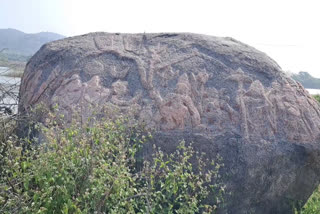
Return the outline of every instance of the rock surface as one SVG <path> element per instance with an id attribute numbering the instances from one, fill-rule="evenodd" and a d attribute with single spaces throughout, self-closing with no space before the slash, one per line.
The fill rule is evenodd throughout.
<path id="1" fill-rule="evenodd" d="M 263 53 L 231 38 L 221 38 L 192 34 L 122 34 L 92 33 L 46 44 L 34 55 L 27 65 L 21 84 L 19 112 L 23 114 L 40 102 L 50 106 L 57 104 L 68 121 L 78 112 L 85 120 L 95 112 L 106 112 L 110 115 L 123 113 L 131 116 L 154 131 L 154 142 L 170 153 L 181 139 L 194 143 L 197 149 L 205 152 L 212 160 L 219 153 L 223 158 L 225 164 L 223 178 L 231 195 L 226 196 L 226 206 L 220 213 L 291 213 L 293 204 L 298 202 L 304 203 L 318 184 L 320 176 L 320 109 L 318 104 L 300 84 L 285 76 L 280 67 L 271 59 Z"/>

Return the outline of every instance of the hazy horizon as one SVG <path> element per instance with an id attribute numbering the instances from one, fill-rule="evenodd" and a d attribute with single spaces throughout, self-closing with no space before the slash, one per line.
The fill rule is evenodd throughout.
<path id="1" fill-rule="evenodd" d="M 13 28 L 27 33 L 52 32 L 67 36 L 73 36 L 98 31 L 128 33 L 187 32 L 217 36 L 232 37 L 264 52 L 276 61 L 284 70 L 293 72 L 306 71 L 315 77 L 320 78 L 320 66 L 318 62 L 318 51 L 320 47 L 320 31 L 317 27 L 320 15 L 317 11 L 317 0 L 304 1 L 284 0 L 280 2 L 275 0 L 263 1 L 246 0 L 242 1 L 231 0 L 219 1 L 212 0 L 192 1 L 171 1 L 167 0 L 157 1 L 146 0 L 132 1 L 121 0 L 113 1 L 93 0 L 89 1 L 85 0 L 50 0 L 46 1 L 40 0 L 10 0 L 1 2 L 0 15 L 0 28 Z"/>

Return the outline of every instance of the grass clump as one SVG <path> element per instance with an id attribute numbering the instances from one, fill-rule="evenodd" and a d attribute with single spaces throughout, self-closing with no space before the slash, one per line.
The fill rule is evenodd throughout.
<path id="1" fill-rule="evenodd" d="M 307 202 L 299 213 L 300 214 L 316 214 L 320 213 L 320 187 L 318 187 L 311 196 Z"/>
<path id="2" fill-rule="evenodd" d="M 307 202 L 300 211 L 296 211 L 296 213 L 303 214 L 315 214 L 320 213 L 320 185 L 313 193 L 310 197 Z M 313 96 L 320 104 L 320 96 L 318 93 L 317 95 L 313 95 Z"/>
<path id="3" fill-rule="evenodd" d="M 0 213 L 143 213 L 214 213 L 222 198 L 221 193 L 222 189 L 221 185 L 214 185 L 214 180 L 217 176 L 221 165 L 214 163 L 209 167 L 201 154 L 196 153 L 191 146 L 187 146 L 182 141 L 174 154 L 164 154 L 157 146 L 150 161 L 144 160 L 143 163 L 137 161 L 137 152 L 147 140 L 151 137 L 136 127 L 128 126 L 126 120 L 121 118 L 113 121 L 90 121 L 90 125 L 76 124 L 62 129 L 54 119 L 52 125 L 37 124 L 40 131 L 39 139 L 19 139 L 13 135 L 4 140 L 5 150 L 2 154 L 0 181 Z M 196 160 L 196 164 L 192 164 L 192 159 Z"/>
<path id="4" fill-rule="evenodd" d="M 318 93 L 317 95 L 313 95 L 313 96 L 320 104 L 320 95 Z"/>

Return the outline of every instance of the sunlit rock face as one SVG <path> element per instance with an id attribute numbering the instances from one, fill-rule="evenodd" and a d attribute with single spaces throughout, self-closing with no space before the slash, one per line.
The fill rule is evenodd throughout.
<path id="1" fill-rule="evenodd" d="M 49 107 L 58 104 L 67 121 L 71 121 L 72 117 L 80 112 L 84 120 L 98 112 L 104 112 L 104 116 L 108 117 L 114 114 L 125 114 L 154 131 L 154 142 L 170 152 L 179 141 L 183 139 L 187 142 L 193 142 L 196 149 L 206 152 L 212 160 L 218 153 L 223 157 L 225 164 L 222 175 L 228 191 L 232 194 L 226 196 L 225 209 L 220 209 L 220 213 L 290 213 L 294 203 L 305 201 L 319 182 L 320 109 L 318 104 L 301 85 L 284 75 L 280 67 L 271 59 L 263 53 L 231 38 L 222 38 L 192 34 L 122 34 L 92 33 L 45 44 L 29 61 L 24 74 L 20 90 L 20 113 L 25 114 L 38 103 L 43 103 Z M 112 109 L 112 113 L 105 110 Z"/>

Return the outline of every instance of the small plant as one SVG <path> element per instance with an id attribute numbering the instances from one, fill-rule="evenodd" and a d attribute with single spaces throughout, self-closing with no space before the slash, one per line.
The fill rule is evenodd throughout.
<path id="1" fill-rule="evenodd" d="M 191 146 L 187 146 L 182 141 L 174 154 L 164 154 L 159 148 L 155 147 L 155 152 L 150 161 L 145 160 L 142 164 L 137 161 L 139 148 L 151 137 L 135 126 L 129 125 L 126 119 L 121 118 L 111 121 L 99 121 L 92 119 L 86 124 L 80 124 L 76 122 L 68 126 L 60 126 L 59 121 L 60 116 L 53 116 L 50 121 L 50 125 L 36 124 L 37 128 L 41 131 L 39 137 L 42 143 L 34 143 L 40 140 L 21 139 L 11 136 L 5 139 L 6 151 L 1 160 L 2 168 L 0 176 L 0 213 L 131 213 L 214 213 L 222 199 L 223 187 L 214 183 L 214 179 L 218 177 L 220 165 L 212 162 L 211 166 L 207 165 L 203 154 L 196 153 Z M 191 164 L 191 160 L 196 160 L 196 165 Z"/>
<path id="2" fill-rule="evenodd" d="M 192 146 L 186 146 L 184 141 L 182 141 L 175 152 L 169 155 L 165 155 L 160 149 L 154 146 L 155 153 L 153 155 L 153 159 L 152 163 L 145 161 L 140 179 L 140 183 L 144 184 L 139 188 L 143 191 L 149 213 L 179 213 L 183 214 L 194 213 L 213 213 L 217 209 L 217 205 L 221 203 L 222 195 L 224 188 L 221 186 L 212 184 L 212 180 L 217 180 L 219 170 L 222 165 L 218 163 L 211 162 L 212 170 L 206 170 L 208 160 L 204 161 L 204 154 L 200 154 L 195 152 Z M 206 201 L 209 197 L 212 203 L 206 203 Z M 196 163 L 194 166 L 191 159 L 195 159 Z"/>
<path id="3" fill-rule="evenodd" d="M 313 95 L 313 96 L 320 104 L 320 95 L 318 93 L 317 95 Z"/>
<path id="4" fill-rule="evenodd" d="M 318 187 L 311 196 L 307 202 L 302 208 L 300 211 L 297 211 L 294 213 L 299 214 L 315 214 L 320 213 L 320 187 Z"/>

